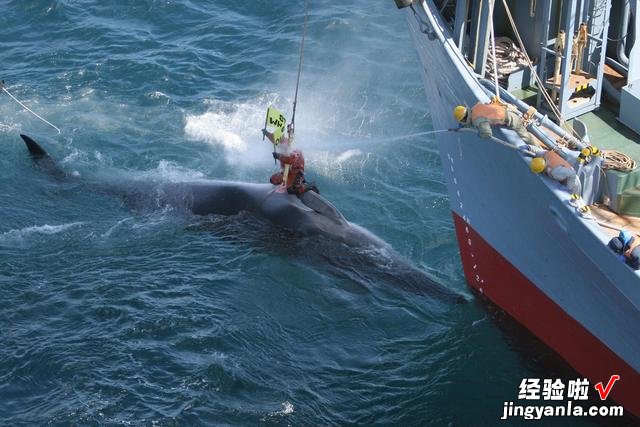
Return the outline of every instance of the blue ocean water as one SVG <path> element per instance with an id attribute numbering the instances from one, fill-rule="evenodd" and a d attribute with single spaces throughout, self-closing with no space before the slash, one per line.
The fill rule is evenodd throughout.
<path id="1" fill-rule="evenodd" d="M 304 2 L 205 0 L 0 0 L 0 69 L 10 91 L 63 130 L 59 135 L 2 95 L 0 99 L 0 250 L 0 423 L 6 425 L 53 424 L 173 425 L 196 424 L 270 425 L 383 424 L 416 425 L 494 425 L 502 414 L 503 402 L 515 400 L 522 377 L 566 377 L 574 374 L 546 348 L 499 312 L 466 291 L 435 140 L 427 136 L 389 139 L 432 130 L 417 61 L 404 19 L 391 2 L 312 0 L 297 118 L 297 142 L 307 158 L 307 174 L 349 219 L 378 235 L 429 277 L 467 296 L 470 302 L 455 307 L 369 277 L 356 256 L 327 266 L 312 239 L 292 245 L 291 236 L 252 216 L 198 218 L 162 205 L 133 208 L 115 195 L 91 192 L 75 181 L 57 183 L 33 165 L 18 135 L 24 132 L 39 140 L 64 169 L 81 178 L 178 182 L 204 178 L 265 182 L 275 170 L 269 147 L 261 138 L 265 109 L 274 104 L 290 115 L 304 11 Z"/>

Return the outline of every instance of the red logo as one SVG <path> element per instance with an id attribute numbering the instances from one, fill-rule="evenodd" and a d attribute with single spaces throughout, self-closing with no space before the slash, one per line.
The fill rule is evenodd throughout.
<path id="1" fill-rule="evenodd" d="M 611 391 L 615 382 L 621 379 L 619 375 L 612 375 L 609 380 L 607 384 L 606 388 L 604 388 L 602 381 L 595 385 L 595 389 L 598 391 L 601 400 L 605 400 Z"/>

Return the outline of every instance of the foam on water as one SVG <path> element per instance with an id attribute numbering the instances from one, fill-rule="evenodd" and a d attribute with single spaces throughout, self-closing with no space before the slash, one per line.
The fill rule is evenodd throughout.
<path id="1" fill-rule="evenodd" d="M 264 127 L 265 114 L 268 107 L 277 103 L 279 98 L 276 94 L 269 94 L 244 103 L 235 103 L 212 99 L 206 100 L 207 111 L 201 114 L 186 114 L 184 130 L 187 137 L 191 139 L 222 148 L 228 162 L 236 164 L 247 165 L 259 163 L 265 163 L 265 156 L 270 150 L 271 145 L 262 142 L 262 135 L 260 130 Z"/>
<path id="2" fill-rule="evenodd" d="M 294 406 L 291 402 L 286 401 L 282 403 L 282 409 L 273 413 L 273 415 L 288 415 L 293 413 L 294 411 Z"/>
<path id="3" fill-rule="evenodd" d="M 198 116 L 190 115 L 186 117 L 185 133 L 190 137 L 211 144 L 221 145 L 226 151 L 243 153 L 247 151 L 248 145 L 239 133 L 240 129 L 231 129 L 234 123 L 228 120 L 228 115 L 224 113 L 211 111 Z"/>
<path id="4" fill-rule="evenodd" d="M 17 124 L 10 124 L 0 123 L 0 132 L 9 133 L 19 132 L 21 127 Z"/>
<path id="5" fill-rule="evenodd" d="M 154 100 L 162 99 L 166 100 L 167 103 L 170 102 L 170 96 L 160 91 L 155 91 L 148 94 L 146 95 L 151 99 L 156 99 Z"/>
<path id="6" fill-rule="evenodd" d="M 31 226 L 20 229 L 13 229 L 0 234 L 0 240 L 17 240 L 26 238 L 34 234 L 38 234 L 51 235 L 60 233 L 75 227 L 76 227 L 86 224 L 83 222 L 72 222 L 74 223 L 69 223 L 57 225 L 51 225 L 47 224 L 36 226 Z"/>

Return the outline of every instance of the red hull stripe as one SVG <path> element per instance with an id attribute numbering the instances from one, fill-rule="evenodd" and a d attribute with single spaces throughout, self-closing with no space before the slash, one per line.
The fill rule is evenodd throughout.
<path id="1" fill-rule="evenodd" d="M 607 401 L 613 399 L 623 405 L 627 410 L 640 418 L 640 374 L 636 371 L 581 325 L 541 291 L 490 245 L 459 216 L 453 213 L 464 273 L 469 286 L 477 290 L 485 295 L 554 350 L 582 375 L 588 378 L 592 386 L 600 382 L 606 383 L 613 374 L 620 375 L 621 379 L 616 383 Z"/>

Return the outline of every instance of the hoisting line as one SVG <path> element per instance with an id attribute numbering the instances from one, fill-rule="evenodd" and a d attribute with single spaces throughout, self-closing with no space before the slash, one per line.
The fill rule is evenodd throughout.
<path id="1" fill-rule="evenodd" d="M 308 24 L 308 20 L 310 0 L 306 0 L 305 7 L 305 11 L 304 26 L 301 44 L 300 51 L 300 55 L 297 76 L 296 86 L 293 105 L 293 110 L 291 123 L 292 133 L 295 129 L 295 119 L 297 103 L 299 85 L 301 74 L 301 70 L 303 59 L 304 51 L 304 47 Z"/>
<path id="2" fill-rule="evenodd" d="M 500 102 L 500 97 L 498 80 L 497 65 L 496 48 L 494 28 L 493 18 L 494 12 L 495 0 L 490 0 L 490 14 L 489 18 L 490 24 L 490 30 L 491 46 L 493 58 L 493 69 L 495 89 L 495 97 L 496 101 Z"/>
<path id="3" fill-rule="evenodd" d="M 306 0 L 305 5 L 305 10 L 304 25 L 300 51 L 298 68 L 296 86 L 294 98 L 291 125 L 291 129 L 288 136 L 289 138 L 289 147 L 292 147 L 294 143 L 295 134 L 295 119 L 299 86 L 304 51 L 304 47 L 308 24 L 310 0 Z M 283 181 L 282 186 L 286 189 L 290 165 L 286 163 L 283 172 Z"/>
<path id="4" fill-rule="evenodd" d="M 516 37 L 518 44 L 524 55 L 529 67 L 530 71 L 534 77 L 543 96 L 547 102 L 551 109 L 553 114 L 557 117 L 560 125 L 563 129 L 577 138 L 577 140 L 582 140 L 575 130 L 576 129 L 567 129 L 566 124 L 559 109 L 546 90 L 544 84 L 533 67 L 533 63 L 530 58 L 527 52 L 516 25 L 506 0 L 502 0 L 508 19 Z"/>
<path id="5" fill-rule="evenodd" d="M 56 126 L 51 123 L 33 111 L 24 104 L 8 91 L 4 85 L 4 81 L 3 81 L 1 82 L 0 83 L 0 89 L 12 98 L 12 99 L 26 110 L 45 123 L 55 129 L 56 129 L 59 134 L 61 133 L 61 130 Z"/>

